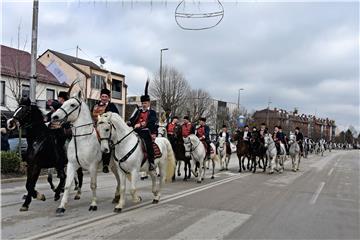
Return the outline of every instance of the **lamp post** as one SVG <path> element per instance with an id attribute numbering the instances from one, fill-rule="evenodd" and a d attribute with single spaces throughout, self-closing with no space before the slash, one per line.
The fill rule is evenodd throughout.
<path id="1" fill-rule="evenodd" d="M 244 90 L 244 88 L 240 88 L 239 90 L 238 88 L 238 98 L 237 107 L 239 110 L 240 112 L 240 91 Z"/>
<path id="2" fill-rule="evenodd" d="M 164 48 L 160 49 L 160 82 L 161 96 L 162 96 L 160 100 L 161 102 L 164 98 L 165 90 L 165 84 L 162 79 L 162 55 L 163 51 L 166 51 L 170 49 L 167 48 Z"/>
<path id="3" fill-rule="evenodd" d="M 163 84 L 162 79 L 162 55 L 163 51 L 165 51 L 170 50 L 168 48 L 164 48 L 160 50 L 160 80 L 161 84 Z"/>

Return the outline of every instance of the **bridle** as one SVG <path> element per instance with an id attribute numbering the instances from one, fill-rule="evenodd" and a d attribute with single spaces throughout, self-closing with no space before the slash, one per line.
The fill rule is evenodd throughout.
<path id="1" fill-rule="evenodd" d="M 190 145 L 190 150 L 186 150 L 185 148 L 185 153 L 190 153 L 192 155 L 193 153 L 191 152 L 195 151 L 196 148 L 200 145 L 201 141 L 199 141 L 199 142 L 193 149 L 193 145 L 191 140 L 190 137 L 188 137 L 189 141 L 190 142 L 185 142 L 184 140 L 184 144 L 188 145 L 189 143 Z"/>
<path id="2" fill-rule="evenodd" d="M 62 111 L 65 113 L 65 117 L 61 120 L 62 123 L 67 122 L 68 117 L 75 111 L 78 109 L 79 109 L 77 118 L 79 117 L 81 110 L 81 108 L 82 104 L 80 100 L 74 97 L 70 98 L 73 99 L 74 99 L 78 102 L 78 106 L 77 106 L 68 113 L 62 106 L 58 109 Z"/>

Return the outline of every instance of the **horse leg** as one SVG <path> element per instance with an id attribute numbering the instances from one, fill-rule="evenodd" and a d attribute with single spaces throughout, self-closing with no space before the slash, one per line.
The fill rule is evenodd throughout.
<path id="1" fill-rule="evenodd" d="M 253 167 L 253 173 L 256 173 L 256 169 L 257 163 L 256 156 L 254 156 Z"/>
<path id="2" fill-rule="evenodd" d="M 203 160 L 203 164 L 202 169 L 203 167 L 202 172 L 201 182 L 202 181 L 203 181 L 205 177 L 206 168 L 205 167 L 208 161 L 209 163 L 210 161 L 211 160 L 204 161 L 206 160 Z"/>
<path id="3" fill-rule="evenodd" d="M 142 199 L 141 197 L 137 195 L 136 188 L 136 182 L 138 178 L 138 173 L 136 169 L 132 171 L 131 174 L 130 191 L 130 195 L 131 193 L 133 203 L 137 203 L 142 201 Z"/>
<path id="4" fill-rule="evenodd" d="M 247 159 L 247 157 L 245 154 L 242 159 L 242 167 L 245 172 L 246 168 L 244 163 L 245 161 L 245 156 Z"/>
<path id="5" fill-rule="evenodd" d="M 116 164 L 112 158 L 109 164 L 110 169 L 113 174 L 114 174 L 117 184 L 116 186 L 114 200 L 113 198 L 112 203 L 118 203 L 120 198 L 120 192 L 119 194 L 120 184 L 120 178 L 119 173 L 118 173 Z"/>
<path id="6" fill-rule="evenodd" d="M 297 162 L 296 171 L 299 171 L 299 167 L 300 163 L 301 155 L 298 155 L 298 161 Z"/>
<path id="7" fill-rule="evenodd" d="M 37 165 L 28 164 L 27 171 L 27 179 L 26 184 L 27 194 L 25 198 L 25 201 L 20 209 L 20 211 L 28 211 L 29 206 L 31 202 L 31 198 L 37 198 L 37 199 L 45 201 L 45 197 L 44 195 L 39 193 L 35 190 L 35 186 L 39 176 L 41 168 Z"/>
<path id="8" fill-rule="evenodd" d="M 79 168 L 78 168 L 76 172 L 77 172 L 78 181 L 78 185 L 76 194 L 74 198 L 75 200 L 79 200 L 81 196 L 81 190 L 83 182 L 83 172 L 81 167 Z M 76 181 L 76 178 L 73 179 Z"/>
<path id="9" fill-rule="evenodd" d="M 201 183 L 202 181 L 202 176 L 203 178 L 202 174 L 202 170 L 203 170 L 200 162 L 196 162 L 199 163 L 195 165 L 199 165 L 198 170 L 198 178 L 197 183 Z M 202 164 L 203 162 L 203 166 L 205 166 L 204 161 L 203 159 Z M 205 173 L 205 168 L 204 171 Z"/>
<path id="10" fill-rule="evenodd" d="M 152 191 L 154 198 L 153 197 L 153 202 L 151 203 L 156 204 L 159 202 L 158 191 L 156 181 L 157 180 L 153 172 L 154 171 L 150 171 L 149 173 L 151 177 L 152 183 Z"/>
<path id="11" fill-rule="evenodd" d="M 65 183 L 66 179 L 66 178 L 65 174 L 60 174 L 65 177 L 60 178 L 60 181 L 56 189 L 55 190 L 54 201 L 56 201 L 60 199 L 60 195 L 64 188 Z"/>
<path id="12" fill-rule="evenodd" d="M 48 175 L 47 180 L 52 190 L 55 192 L 55 187 L 53 183 L 52 170 L 52 168 L 48 168 Z"/>
<path id="13" fill-rule="evenodd" d="M 190 160 L 186 160 L 185 163 L 185 176 L 187 171 L 187 173 L 186 179 L 190 179 L 191 177 L 191 164 Z M 187 167 L 187 170 L 186 169 Z"/>
<path id="14" fill-rule="evenodd" d="M 212 175 L 211 179 L 214 179 L 215 166 L 215 162 L 212 158 Z"/>
<path id="15" fill-rule="evenodd" d="M 119 213 L 121 212 L 123 207 L 125 204 L 125 200 L 126 182 L 126 174 L 122 171 L 118 165 L 116 165 L 116 167 L 118 174 L 120 178 L 120 183 L 118 191 L 120 195 L 119 196 L 118 202 L 114 209 L 114 212 Z"/>
<path id="16" fill-rule="evenodd" d="M 96 163 L 92 165 L 91 165 L 89 169 L 90 175 L 90 187 L 92 191 L 92 198 L 91 203 L 89 209 L 89 211 L 96 211 L 97 209 L 96 197 L 97 179 L 97 163 Z"/>
<path id="17" fill-rule="evenodd" d="M 56 210 L 56 215 L 59 216 L 63 215 L 65 211 L 65 206 L 67 205 L 69 193 L 70 188 L 74 179 L 75 171 L 75 166 L 73 166 L 73 164 L 69 162 L 67 166 L 67 173 L 66 184 L 65 182 L 64 193 L 61 202 L 59 206 Z"/>
<path id="18" fill-rule="evenodd" d="M 178 161 L 178 166 L 177 175 L 180 176 L 181 176 L 181 172 L 180 169 L 181 165 L 181 161 Z M 186 168 L 186 163 L 185 166 Z"/>
<path id="19" fill-rule="evenodd" d="M 241 156 L 238 155 L 239 167 L 239 171 L 237 172 L 242 172 L 241 160 Z"/>

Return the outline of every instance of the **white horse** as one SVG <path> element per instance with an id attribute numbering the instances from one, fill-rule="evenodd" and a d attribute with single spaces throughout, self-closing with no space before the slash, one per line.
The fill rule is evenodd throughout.
<path id="1" fill-rule="evenodd" d="M 320 139 L 319 142 L 319 152 L 321 155 L 322 157 L 325 151 L 325 140 L 324 139 Z"/>
<path id="2" fill-rule="evenodd" d="M 142 145 L 142 141 L 139 136 L 135 133 L 133 129 L 126 124 L 119 114 L 109 112 L 102 114 L 98 121 L 97 126 L 101 142 L 101 151 L 108 154 L 112 148 L 113 150 L 112 158 L 116 163 L 116 168 L 120 178 L 120 185 L 118 190 L 119 194 L 119 200 L 113 212 L 121 212 L 121 211 L 125 204 L 126 178 L 127 176 L 131 184 L 130 191 L 134 203 L 136 203 L 142 200 L 137 194 L 136 189 L 136 183 L 140 171 L 146 171 L 151 176 L 152 182 L 153 203 L 158 203 L 161 195 L 162 184 L 166 181 L 171 181 L 174 172 L 175 160 L 174 154 L 170 143 L 167 138 L 160 137 L 156 138 L 155 142 L 160 148 L 162 155 L 161 157 L 155 159 L 155 165 L 159 168 L 160 176 L 160 183 L 157 185 L 157 176 L 156 171 L 148 171 L 149 167 L 148 161 L 141 165 L 144 158 L 144 154 Z"/>
<path id="3" fill-rule="evenodd" d="M 289 138 L 289 154 L 292 160 L 292 171 L 296 172 L 297 171 L 299 170 L 300 159 L 301 159 L 300 147 L 297 141 L 296 140 L 296 136 L 295 134 L 291 132 Z"/>
<path id="4" fill-rule="evenodd" d="M 62 106 L 54 113 L 52 115 L 52 121 L 70 122 L 72 126 L 72 138 L 68 145 L 67 154 L 68 159 L 66 185 L 65 183 L 64 193 L 60 205 L 56 211 L 57 215 L 62 215 L 65 211 L 65 207 L 68 201 L 69 191 L 74 179 L 77 169 L 81 167 L 89 171 L 91 180 L 90 183 L 90 187 L 92 191 L 92 199 L 89 211 L 97 211 L 97 206 L 96 202 L 97 172 L 98 164 L 101 160 L 101 155 L 100 146 L 90 113 L 90 111 L 86 103 L 81 98 L 81 91 L 80 91 L 68 100 L 64 102 Z"/>
<path id="5" fill-rule="evenodd" d="M 231 155 L 231 152 L 228 152 L 226 140 L 226 137 L 219 137 L 219 143 L 218 150 L 221 162 L 221 171 L 224 170 L 228 170 L 228 167 Z"/>
<path id="6" fill-rule="evenodd" d="M 205 169 L 206 169 L 205 165 L 206 151 L 204 146 L 199 139 L 195 134 L 190 134 L 188 137 L 184 138 L 185 156 L 189 158 L 191 157 L 193 163 L 191 166 L 191 170 L 194 176 L 198 178 L 197 183 L 201 183 L 204 178 L 205 174 Z M 197 166 L 198 172 L 195 172 L 195 166 Z M 213 168 L 215 164 L 213 162 Z"/>
<path id="7" fill-rule="evenodd" d="M 266 153 L 267 157 L 268 160 L 269 158 L 270 170 L 270 174 L 274 173 L 274 169 L 274 168 L 276 164 L 276 168 L 275 169 L 278 170 L 278 166 L 279 162 L 277 156 L 277 150 L 275 144 L 272 137 L 270 133 L 266 133 L 268 134 L 265 134 L 264 139 L 265 144 L 264 145 L 267 149 Z"/>

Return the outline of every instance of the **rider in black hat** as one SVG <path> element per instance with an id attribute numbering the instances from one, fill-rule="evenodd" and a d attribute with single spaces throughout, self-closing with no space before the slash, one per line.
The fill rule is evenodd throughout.
<path id="1" fill-rule="evenodd" d="M 114 104 L 110 102 L 110 90 L 106 88 L 106 86 L 104 83 L 105 87 L 101 90 L 100 95 L 100 101 L 95 104 L 91 110 L 93 121 L 95 126 L 96 124 L 99 116 L 104 113 L 107 112 L 113 112 L 119 114 L 119 112 L 117 108 Z M 112 153 L 104 153 L 102 154 L 103 166 L 103 170 L 104 174 L 109 172 L 108 166 L 110 162 L 111 154 Z"/>
<path id="2" fill-rule="evenodd" d="M 149 171 L 154 171 L 155 169 L 154 157 L 153 140 L 156 136 L 156 124 L 158 120 L 156 114 L 154 110 L 150 108 L 150 97 L 148 94 L 148 89 L 149 81 L 147 81 L 145 88 L 145 94 L 141 96 L 142 108 L 139 108 L 135 113 L 129 120 L 129 125 L 132 126 L 139 135 L 145 142 L 148 156 L 149 166 Z"/>
<path id="3" fill-rule="evenodd" d="M 210 144 L 211 144 L 210 138 L 209 133 L 210 135 L 210 130 L 209 126 L 206 125 L 206 119 L 205 117 L 201 117 L 200 120 L 200 125 L 196 130 L 196 135 L 203 143 L 206 149 L 208 159 L 209 157 L 210 159 L 211 148 Z"/>

